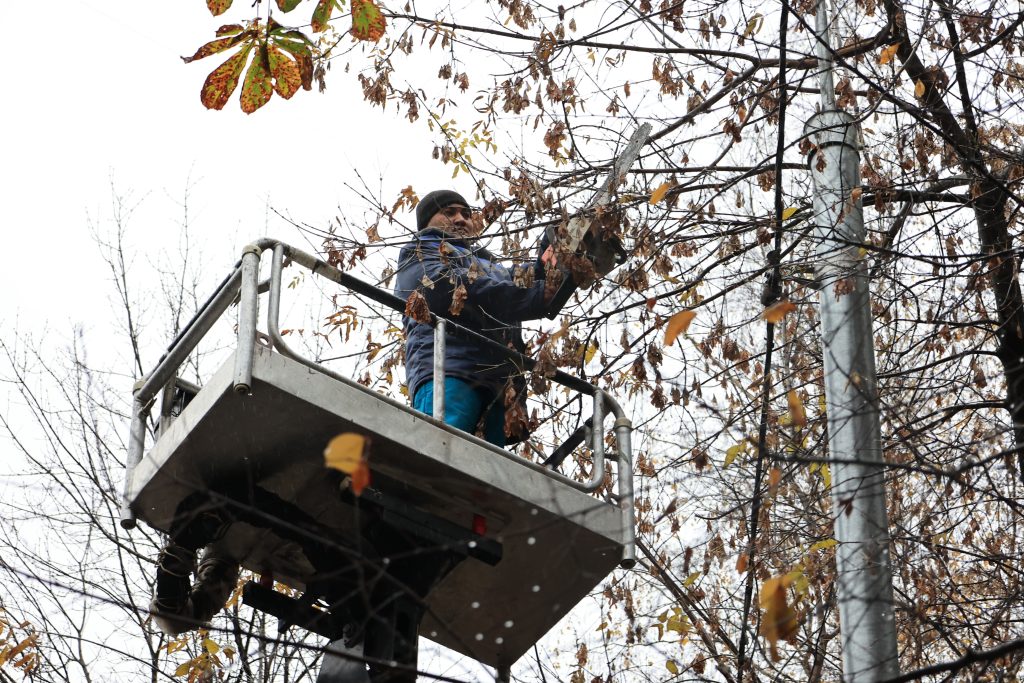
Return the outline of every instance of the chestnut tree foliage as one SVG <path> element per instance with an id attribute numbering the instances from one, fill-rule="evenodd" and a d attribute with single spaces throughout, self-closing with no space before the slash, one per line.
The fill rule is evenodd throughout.
<path id="1" fill-rule="evenodd" d="M 620 236 L 631 254 L 621 267 L 571 299 L 558 321 L 533 326 L 529 350 L 542 366 L 530 379 L 538 450 L 546 451 L 575 426 L 581 410 L 548 384 L 543 370 L 558 367 L 594 381 L 630 408 L 634 417 L 641 564 L 612 576 L 596 600 L 601 618 L 513 669 L 523 680 L 772 680 L 815 681 L 841 678 L 832 510 L 817 308 L 818 296 L 844 296 L 844 291 L 817 292 L 804 123 L 819 107 L 814 4 L 649 0 L 550 4 L 521 0 L 453 4 L 326 0 L 237 3 L 207 0 L 212 13 L 229 21 L 187 61 L 230 52 L 201 87 L 203 105 L 220 110 L 238 87 L 245 112 L 312 87 L 354 87 L 383 112 L 373 125 L 385 140 L 387 125 L 416 125 L 433 138 L 439 185 L 470 189 L 496 249 L 514 263 L 529 264 L 545 226 L 561 229 L 589 201 L 620 148 L 642 122 L 655 130 L 609 206 L 600 209 L 603 229 Z M 856 116 L 862 132 L 861 189 L 869 239 L 858 248 L 870 268 L 901 667 L 907 681 L 939 673 L 961 680 L 1014 680 L 1022 662 L 1020 447 L 1024 447 L 1024 321 L 1019 270 L 1024 74 L 1024 14 L 1008 0 L 855 0 L 829 5 L 838 107 Z M 373 211 L 369 221 L 306 229 L 320 239 L 329 261 L 390 287 L 397 248 L 414 229 L 408 212 L 429 188 L 411 187 L 396 175 L 380 191 L 358 190 Z M 401 354 L 392 316 L 374 320 L 339 303 L 325 328 L 365 351 L 350 367 L 368 385 L 399 390 Z M 253 671 L 226 666 L 213 674 L 248 681 Z M 69 648 L 56 638 L 39 638 L 30 648 Z M 562 253 L 578 277 L 587 278 L 586 263 Z M 109 532 L 113 511 L 90 521 Z M 112 496 L 114 482 L 88 483 Z"/>
<path id="2" fill-rule="evenodd" d="M 607 617 L 578 654 L 573 680 L 614 677 L 833 680 L 839 677 L 828 450 L 824 422 L 807 155 L 803 124 L 819 105 L 813 3 L 647 2 L 549 5 L 515 0 L 441 10 L 413 4 L 382 7 L 388 31 L 372 48 L 346 39 L 320 42 L 318 57 L 355 75 L 366 99 L 427 127 L 436 137 L 435 155 L 456 181 L 468 173 L 506 256 L 528 262 L 542 225 L 563 226 L 586 202 L 628 136 L 644 121 L 655 131 L 617 196 L 617 230 L 633 253 L 618 271 L 572 301 L 554 331 L 542 327 L 531 347 L 539 359 L 588 377 L 632 403 L 636 414 L 642 570 L 615 576 L 602 597 Z M 1021 572 L 1017 570 L 1019 446 L 1024 446 L 1024 348 L 1017 229 L 1020 208 L 1022 16 L 1012 3 L 861 1 L 829 7 L 838 106 L 858 118 L 862 132 L 861 185 L 851 200 L 863 202 L 869 239 L 859 248 L 870 266 L 902 671 L 942 665 L 964 679 L 1015 678 Z M 403 212 L 422 187 L 379 198 L 380 219 L 361 234 L 328 234 L 328 252 L 351 263 L 407 235 Z M 781 301 L 762 295 L 765 281 L 781 283 Z"/>

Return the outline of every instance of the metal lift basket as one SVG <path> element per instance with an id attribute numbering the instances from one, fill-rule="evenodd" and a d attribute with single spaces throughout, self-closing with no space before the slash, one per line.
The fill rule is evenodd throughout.
<path id="1" fill-rule="evenodd" d="M 583 438 L 583 427 L 545 465 L 527 461 L 293 353 L 277 331 L 284 258 L 376 301 L 403 311 L 405 302 L 294 248 L 270 239 L 248 245 L 238 265 L 175 341 L 157 367 L 136 385 L 122 524 L 130 529 L 138 518 L 171 535 L 184 521 L 214 511 L 221 524 L 210 545 L 251 571 L 269 575 L 310 597 L 272 611 L 280 596 L 252 595 L 255 606 L 333 638 L 341 634 L 338 623 L 359 610 L 341 607 L 340 592 L 349 589 L 351 605 L 367 600 L 357 592 L 396 566 L 429 565 L 440 552 L 450 559 L 414 592 L 421 635 L 491 666 L 509 667 L 615 567 L 634 564 L 634 535 L 629 422 L 615 402 L 597 387 L 560 372 L 553 379 L 593 398 L 593 407 L 592 476 L 582 483 L 553 469 Z M 177 379 L 178 368 L 233 300 L 239 300 L 238 345 L 231 357 L 199 388 Z M 367 436 L 371 486 L 361 497 L 352 495 L 349 478 L 324 466 L 324 447 L 333 437 L 347 431 Z M 259 285 L 259 265 L 263 251 L 272 252 L 266 335 L 257 333 Z M 618 464 L 614 494 L 606 480 L 604 414 L 614 416 L 615 448 L 607 457 Z M 151 406 L 163 395 L 153 446 L 146 453 L 145 440 Z M 474 335 L 450 320 L 434 318 L 437 344 L 449 333 Z M 397 531 L 398 544 L 367 531 L 371 523 Z M 184 393 L 191 399 L 179 410 L 172 404 Z M 530 368 L 532 361 L 519 355 L 517 361 Z M 441 353 L 434 369 L 443 376 Z"/>

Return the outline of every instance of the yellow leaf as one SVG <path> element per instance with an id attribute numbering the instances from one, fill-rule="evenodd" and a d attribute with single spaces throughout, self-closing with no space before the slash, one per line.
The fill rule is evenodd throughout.
<path id="1" fill-rule="evenodd" d="M 650 194 L 649 204 L 654 205 L 663 200 L 671 186 L 671 182 L 664 182 Z"/>
<path id="2" fill-rule="evenodd" d="M 696 315 L 695 311 L 687 309 L 672 316 L 669 320 L 666 328 L 665 337 L 665 345 L 672 345 L 678 336 L 685 333 Z"/>
<path id="3" fill-rule="evenodd" d="M 220 646 L 211 639 L 207 638 L 203 640 L 203 646 L 206 651 L 212 654 L 215 654 L 220 651 Z"/>
<path id="4" fill-rule="evenodd" d="M 685 635 L 689 630 L 689 625 L 685 617 L 677 616 L 673 616 L 668 619 L 666 625 L 667 630 L 675 632 L 681 635 Z"/>
<path id="5" fill-rule="evenodd" d="M 749 37 L 759 32 L 763 24 L 764 16 L 760 13 L 755 13 L 747 23 L 743 35 L 745 37 Z"/>
<path id="6" fill-rule="evenodd" d="M 769 496 L 775 496 L 779 485 L 781 481 L 782 473 L 778 468 L 772 467 L 769 473 Z"/>
<path id="7" fill-rule="evenodd" d="M 688 587 L 694 584 L 700 576 L 700 572 L 693 572 L 684 580 L 683 585 L 684 587 Z"/>
<path id="8" fill-rule="evenodd" d="M 12 649 L 6 653 L 6 658 L 8 661 L 12 660 L 20 654 L 21 652 L 30 647 L 34 647 L 38 638 L 38 634 L 32 634 L 19 643 Z"/>
<path id="9" fill-rule="evenodd" d="M 667 660 L 666 663 L 666 668 L 674 675 L 678 675 L 679 669 L 677 663 L 673 660 Z"/>
<path id="10" fill-rule="evenodd" d="M 831 477 L 830 470 L 827 464 L 822 463 L 819 472 L 822 478 L 824 486 L 827 488 L 831 488 Z"/>
<path id="11" fill-rule="evenodd" d="M 825 550 L 833 547 L 839 544 L 836 539 L 830 538 L 815 543 L 809 548 L 808 552 L 813 552 L 819 550 Z"/>
<path id="12" fill-rule="evenodd" d="M 325 464 L 328 468 L 336 469 L 351 475 L 364 463 L 364 453 L 368 440 L 365 436 L 354 433 L 342 433 L 332 439 L 328 444 L 324 452 Z"/>
<path id="13" fill-rule="evenodd" d="M 727 449 L 723 467 L 727 467 L 731 465 L 740 454 L 744 452 L 745 448 L 745 444 L 736 444 Z"/>
<path id="14" fill-rule="evenodd" d="M 807 420 L 805 408 L 799 395 L 796 390 L 791 389 L 787 393 L 787 400 L 791 424 L 795 427 L 800 428 L 806 425 Z"/>
<path id="15" fill-rule="evenodd" d="M 586 350 L 584 355 L 584 359 L 585 363 L 590 363 L 593 359 L 597 352 L 598 348 L 596 343 L 591 342 L 588 346 Z"/>
<path id="16" fill-rule="evenodd" d="M 808 580 L 802 569 L 795 570 L 788 575 L 792 578 L 794 589 L 798 597 L 804 597 L 809 591 L 810 584 Z"/>
<path id="17" fill-rule="evenodd" d="M 789 207 L 784 209 L 782 213 L 782 220 L 784 221 L 789 219 L 798 211 L 798 207 Z"/>
<path id="18" fill-rule="evenodd" d="M 792 573 L 784 576 L 771 578 L 765 581 L 760 592 L 759 603 L 764 612 L 762 618 L 760 630 L 762 635 L 768 640 L 773 660 L 778 661 L 777 642 L 781 640 L 790 640 L 796 636 L 798 625 L 797 614 L 787 602 L 787 589 L 793 582 Z"/>
<path id="19" fill-rule="evenodd" d="M 915 97 L 919 99 L 923 99 L 925 94 L 925 85 L 923 81 L 917 80 L 915 87 Z"/>
<path id="20" fill-rule="evenodd" d="M 789 301 L 780 301 L 766 308 L 763 314 L 764 319 L 768 322 L 773 324 L 777 324 L 789 313 L 796 309 L 796 305 Z"/>
<path id="21" fill-rule="evenodd" d="M 792 587 L 797 599 L 798 600 L 806 595 L 809 590 L 810 584 L 804 572 L 804 567 L 802 563 L 797 565 L 795 569 L 786 574 L 784 578 L 787 585 Z"/>
<path id="22" fill-rule="evenodd" d="M 897 53 L 900 44 L 898 43 L 883 48 L 878 58 L 878 64 L 882 65 L 890 63 Z"/>
<path id="23" fill-rule="evenodd" d="M 23 669 L 27 673 L 31 672 L 35 666 L 36 660 L 36 653 L 30 652 L 19 659 L 12 662 L 12 666 L 16 668 Z"/>
<path id="24" fill-rule="evenodd" d="M 175 670 L 174 675 L 177 676 L 183 676 L 187 675 L 191 668 L 193 661 L 189 660 L 179 665 Z"/>

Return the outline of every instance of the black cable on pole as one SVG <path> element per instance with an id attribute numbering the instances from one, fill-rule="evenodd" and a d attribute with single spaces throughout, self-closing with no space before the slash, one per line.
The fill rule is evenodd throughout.
<path id="1" fill-rule="evenodd" d="M 748 623 L 756 574 L 755 552 L 762 498 L 762 484 L 767 450 L 766 443 L 768 410 L 772 387 L 771 380 L 775 325 L 769 321 L 766 325 L 766 343 L 757 449 L 751 508 L 748 526 L 747 563 L 747 573 L 741 622 L 741 633 L 738 652 L 737 681 L 742 683 L 747 660 Z M 782 215 L 784 211 L 782 189 L 783 154 L 785 149 L 786 74 L 787 27 L 789 12 L 788 0 L 783 0 L 779 28 L 779 43 L 780 57 L 778 81 L 779 94 L 778 135 L 774 169 L 775 177 L 774 211 L 775 215 L 773 249 L 767 256 L 770 268 L 762 302 L 766 306 L 775 303 L 781 294 Z"/>

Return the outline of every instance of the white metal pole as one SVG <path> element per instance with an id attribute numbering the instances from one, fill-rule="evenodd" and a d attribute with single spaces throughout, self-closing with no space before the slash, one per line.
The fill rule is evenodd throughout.
<path id="1" fill-rule="evenodd" d="M 894 616 L 892 577 L 879 418 L 879 410 L 868 275 L 862 249 L 865 239 L 861 201 L 852 191 L 859 187 L 859 128 L 851 115 L 836 109 L 825 0 L 818 0 L 816 27 L 822 109 L 807 122 L 804 132 L 816 146 L 808 162 L 815 189 L 813 204 L 817 239 L 817 263 L 829 449 L 831 459 L 833 508 L 837 554 L 838 591 L 844 682 L 865 683 L 884 680 L 899 673 Z"/>
<path id="2" fill-rule="evenodd" d="M 245 396 L 251 392 L 253 363 L 258 323 L 258 281 L 261 255 L 262 251 L 255 243 L 246 247 L 242 254 L 238 326 L 238 345 L 236 350 L 234 391 Z"/>
<path id="3" fill-rule="evenodd" d="M 445 401 L 445 382 L 446 330 L 446 320 L 437 315 L 435 322 L 434 334 L 433 379 L 433 405 L 432 416 L 436 419 L 444 421 L 446 408 Z"/>

